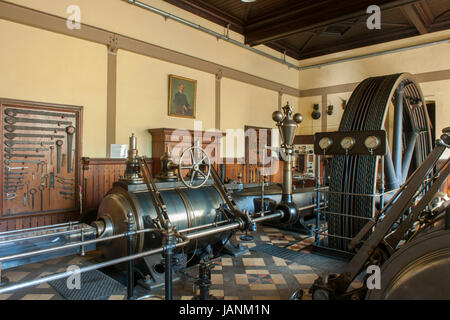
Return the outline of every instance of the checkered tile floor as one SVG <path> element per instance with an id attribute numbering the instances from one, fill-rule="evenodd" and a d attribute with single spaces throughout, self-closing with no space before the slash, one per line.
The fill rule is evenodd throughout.
<path id="1" fill-rule="evenodd" d="M 289 299 L 292 293 L 299 288 L 309 288 L 317 276 L 327 271 L 331 273 L 339 272 L 347 264 L 343 261 L 318 255 L 311 253 L 308 247 L 314 240 L 288 231 L 283 231 L 270 227 L 260 227 L 258 232 L 253 233 L 254 241 L 242 241 L 238 239 L 243 233 L 235 233 L 236 240 L 241 242 L 243 247 L 250 248 L 262 243 L 270 244 L 278 246 L 308 254 L 305 264 L 282 259 L 258 252 L 250 251 L 238 257 L 223 256 L 214 260 L 215 266 L 212 270 L 210 294 L 214 295 L 217 299 L 234 300 L 260 300 L 264 299 L 275 300 L 284 300 Z M 54 272 L 64 271 L 66 266 L 74 264 L 80 266 L 87 264 L 91 261 L 98 258 L 98 252 L 92 252 L 84 258 L 76 256 L 66 257 L 19 267 L 4 272 L 11 284 L 38 278 Z M 64 299 L 47 284 L 42 284 L 37 287 L 25 289 L 12 293 L 0 295 L 0 300 L 12 299 L 17 300 L 57 300 Z M 173 290 L 175 299 L 187 300 L 192 298 L 199 291 L 193 285 L 193 279 L 197 277 L 198 267 L 194 266 L 185 270 L 180 276 L 181 280 L 174 282 Z M 122 300 L 127 298 L 125 290 L 109 297 L 110 300 Z M 148 299 L 156 299 L 164 296 L 164 289 L 161 288 L 151 292 L 154 297 Z M 139 287 L 136 291 L 136 295 L 143 295 L 150 293 Z M 310 298 L 305 289 L 305 299 Z M 317 266 L 326 266 L 326 269 Z M 355 286 L 359 285 L 356 281 Z"/>

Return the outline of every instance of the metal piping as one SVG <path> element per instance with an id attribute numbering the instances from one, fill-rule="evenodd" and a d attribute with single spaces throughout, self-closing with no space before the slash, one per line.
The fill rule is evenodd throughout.
<path id="1" fill-rule="evenodd" d="M 82 274 L 80 273 L 91 271 L 118 264 L 134 260 L 148 256 L 163 252 L 166 247 L 162 247 L 155 249 L 115 259 L 81 268 L 78 270 L 73 270 L 51 275 L 34 280 L 9 286 L 8 287 L 0 288 L 0 294 L 25 288 L 60 279 L 66 278 L 74 274 Z M 173 245 L 173 249 L 187 245 L 191 240 L 199 238 L 224 231 L 238 229 L 241 227 L 241 223 L 235 222 L 224 226 L 203 231 L 196 232 L 188 235 L 177 234 L 177 236 L 183 239 L 184 241 Z M 282 218 L 284 214 L 280 211 L 276 211 L 275 213 L 252 219 L 253 223 L 258 223 L 278 218 Z M 121 237 L 128 234 L 128 233 L 117 235 Z M 93 242 L 98 239 L 90 240 Z M 150 228 L 145 231 L 151 230 Z M 90 242 L 87 241 L 83 243 Z"/>
<path id="2" fill-rule="evenodd" d="M 257 49 L 249 46 L 243 43 L 228 37 L 209 29 L 169 13 L 139 1 L 133 0 L 121 0 L 160 15 L 167 19 L 171 19 L 198 30 L 204 32 L 217 38 L 228 42 L 248 50 L 272 60 L 287 66 L 298 71 L 300 67 L 294 64 L 287 62 L 285 57 L 284 59 L 278 58 L 267 53 Z"/>
<path id="3" fill-rule="evenodd" d="M 136 0 L 121 0 L 131 4 L 133 4 L 139 7 L 160 15 L 168 19 L 174 20 L 193 28 L 211 35 L 219 39 L 223 40 L 260 55 L 299 71 L 318 68 L 325 66 L 354 61 L 377 56 L 411 50 L 440 44 L 449 43 L 450 39 L 439 40 L 410 46 L 393 49 L 347 58 L 332 61 L 323 63 L 306 66 L 303 67 L 295 65 L 286 61 L 286 54 L 284 54 L 284 59 L 278 58 L 267 53 L 230 38 L 226 36 L 179 17 L 176 16 Z"/>
<path id="4" fill-rule="evenodd" d="M 306 66 L 302 67 L 301 66 L 297 69 L 300 71 L 317 68 L 322 68 L 320 67 L 331 65 L 359 60 L 383 55 L 387 54 L 396 53 L 404 51 L 426 47 L 441 44 L 448 43 L 450 42 L 450 38 L 441 40 L 424 43 L 400 48 L 387 50 L 353 57 L 341 59 L 323 63 Z"/>

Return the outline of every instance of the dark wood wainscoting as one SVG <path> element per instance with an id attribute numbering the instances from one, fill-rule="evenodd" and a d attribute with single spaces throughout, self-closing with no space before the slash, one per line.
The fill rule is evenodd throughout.
<path id="1" fill-rule="evenodd" d="M 126 159 L 110 159 L 106 158 L 102 159 L 98 158 L 94 159 L 84 158 L 82 160 L 82 178 L 81 178 L 83 190 L 83 208 L 88 209 L 97 209 L 99 206 L 103 198 L 112 187 L 113 183 L 119 180 L 119 179 L 124 173 L 126 165 Z M 152 159 L 146 159 L 150 171 L 152 166 Z"/>

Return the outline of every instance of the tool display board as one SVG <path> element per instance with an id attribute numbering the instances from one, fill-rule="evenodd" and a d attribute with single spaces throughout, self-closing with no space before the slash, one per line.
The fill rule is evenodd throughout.
<path id="1" fill-rule="evenodd" d="M 78 186 L 81 132 L 80 128 L 82 107 L 6 102 L 1 99 L 1 143 L 2 147 L 1 158 L 2 168 L 0 176 L 1 180 L 2 218 L 10 217 L 47 214 L 61 212 L 73 211 L 79 208 Z"/>

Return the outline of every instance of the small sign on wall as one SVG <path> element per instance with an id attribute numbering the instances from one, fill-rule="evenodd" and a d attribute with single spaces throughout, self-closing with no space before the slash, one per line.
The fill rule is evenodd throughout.
<path id="1" fill-rule="evenodd" d="M 110 147 L 110 158 L 127 158 L 128 150 L 128 146 L 125 144 L 111 144 Z"/>

